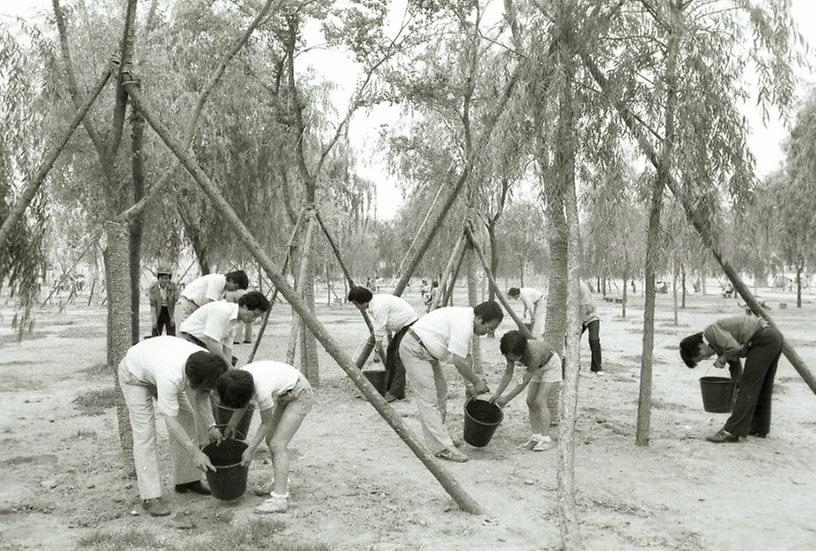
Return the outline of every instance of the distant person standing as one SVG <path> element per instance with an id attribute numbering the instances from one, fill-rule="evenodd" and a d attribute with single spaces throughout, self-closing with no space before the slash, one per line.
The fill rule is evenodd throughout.
<path id="1" fill-rule="evenodd" d="M 179 296 L 179 290 L 177 285 L 171 281 L 172 275 L 172 269 L 165 265 L 161 265 L 156 272 L 157 280 L 148 290 L 148 297 L 151 310 L 152 336 L 161 335 L 164 330 L 168 336 L 175 336 L 176 330 L 174 313 L 176 302 Z"/>
<path id="2" fill-rule="evenodd" d="M 249 285 L 248 276 L 243 270 L 237 270 L 224 275 L 215 273 L 202 276 L 193 281 L 184 288 L 176 306 L 176 315 L 179 325 L 185 321 L 194 311 L 208 303 L 224 299 L 227 292 L 247 289 Z"/>
<path id="3" fill-rule="evenodd" d="M 512 299 L 521 301 L 524 305 L 525 313 L 529 313 L 529 318 L 532 325 L 530 330 L 534 337 L 539 338 L 543 336 L 546 316 L 546 304 L 544 300 L 544 293 L 537 289 L 529 287 L 516 288 L 512 286 L 508 291 L 508 296 Z"/>
<path id="4" fill-rule="evenodd" d="M 582 319 L 582 334 L 587 331 L 590 333 L 588 338 L 591 352 L 591 371 L 597 375 L 602 375 L 602 358 L 601 345 L 599 335 L 600 323 L 596 308 L 593 301 L 590 289 L 584 281 L 580 281 L 580 309 L 579 314 Z"/>

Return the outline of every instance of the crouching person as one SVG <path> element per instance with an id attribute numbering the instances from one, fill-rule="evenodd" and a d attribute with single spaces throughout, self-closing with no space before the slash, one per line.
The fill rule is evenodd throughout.
<path id="1" fill-rule="evenodd" d="M 524 390 L 528 386 L 526 402 L 529 410 L 531 433 L 529 440 L 520 447 L 534 451 L 545 451 L 551 447 L 552 442 L 548 431 L 552 421 L 558 419 L 557 401 L 550 398 L 557 395 L 562 377 L 561 359 L 557 353 L 547 347 L 539 340 L 528 340 L 518 329 L 503 334 L 500 343 L 500 350 L 506 361 L 505 373 L 490 401 L 502 408 Z M 520 362 L 527 368 L 520 383 L 504 396 L 501 394 L 512 380 L 515 363 Z"/>
<path id="2" fill-rule="evenodd" d="M 207 434 L 210 440 L 221 440 L 220 432 L 214 426 L 208 393 L 215 388 L 218 377 L 228 369 L 223 359 L 179 338 L 168 336 L 160 336 L 137 343 L 129 349 L 118 368 L 118 379 L 128 410 L 133 439 L 133 453 L 140 495 L 145 509 L 151 516 L 164 516 L 170 514 L 170 508 L 161 498 L 162 492 L 156 444 L 154 397 L 158 412 L 164 416 L 170 438 L 171 456 L 176 492 L 209 495 L 210 491 L 201 481 L 201 471 L 214 468 L 207 456 L 200 451 L 196 435 L 196 423 L 211 427 Z M 191 391 L 192 406 L 185 391 L 188 387 Z"/>
<path id="3" fill-rule="evenodd" d="M 260 443 L 265 440 L 272 456 L 274 480 L 266 501 L 254 510 L 257 514 L 284 512 L 288 509 L 288 482 L 289 462 L 287 446 L 312 407 L 312 388 L 304 376 L 295 368 L 287 364 L 274 361 L 257 361 L 227 372 L 220 377 L 217 384 L 218 397 L 225 406 L 236 409 L 225 431 L 226 435 L 232 435 L 250 400 L 254 402 L 261 414 L 261 426 L 248 441 L 249 447 L 243 452 L 242 465 L 249 466 Z"/>

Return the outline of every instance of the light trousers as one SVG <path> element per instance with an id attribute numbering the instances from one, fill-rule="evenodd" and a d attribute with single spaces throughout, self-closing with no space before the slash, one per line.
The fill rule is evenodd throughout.
<path id="1" fill-rule="evenodd" d="M 128 410 L 133 440 L 133 453 L 139 492 L 141 499 L 153 499 L 162 495 L 156 439 L 156 414 L 153 400 L 156 395 L 156 388 L 136 379 L 127 368 L 127 360 L 123 359 L 118 368 L 119 382 Z M 170 454 L 173 470 L 174 484 L 182 484 L 200 480 L 201 474 L 195 464 L 192 454 L 171 437 L 170 442 Z M 179 412 L 178 419 L 187 434 L 197 444 L 195 415 L 186 395 L 183 391 L 178 396 Z"/>
<path id="2" fill-rule="evenodd" d="M 431 356 L 413 336 L 407 333 L 400 343 L 399 354 L 411 384 L 417 404 L 419 418 L 426 441 L 432 453 L 436 453 L 445 449 L 454 449 L 454 443 L 445 425 L 447 398 L 447 382 L 439 362 Z"/>

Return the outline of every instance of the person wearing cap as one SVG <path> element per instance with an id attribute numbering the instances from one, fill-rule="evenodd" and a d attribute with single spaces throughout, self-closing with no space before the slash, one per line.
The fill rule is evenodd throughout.
<path id="1" fill-rule="evenodd" d="M 529 314 L 529 318 L 531 322 L 530 331 L 537 339 L 543 335 L 546 315 L 546 303 L 544 299 L 544 293 L 536 288 L 526 287 L 518 288 L 512 287 L 508 289 L 508 296 L 514 300 L 520 300 L 524 306 L 525 312 Z"/>
<path id="2" fill-rule="evenodd" d="M 242 269 L 224 274 L 208 274 L 198 278 L 187 285 L 181 293 L 176 306 L 176 317 L 180 326 L 195 310 L 208 303 L 225 299 L 226 293 L 239 290 L 246 290 L 249 285 L 248 276 Z"/>
<path id="3" fill-rule="evenodd" d="M 399 346 L 399 357 L 405 368 L 415 395 L 420 422 L 431 452 L 441 459 L 457 462 L 467 462 L 467 456 L 457 450 L 445 424 L 447 404 L 447 382 L 440 363 L 449 359 L 465 381 L 470 384 L 474 395 L 488 393 L 489 389 L 484 381 L 473 369 L 470 351 L 473 335 L 483 336 L 496 329 L 503 318 L 503 313 L 497 302 L 489 301 L 473 307 L 445 307 L 434 310 L 418 319 L 407 331 Z"/>
<path id="4" fill-rule="evenodd" d="M 157 280 L 148 290 L 148 297 L 151 310 L 152 332 L 153 337 L 161 335 L 163 331 L 168 335 L 175 336 L 176 332 L 175 319 L 175 305 L 179 295 L 179 288 L 172 280 L 172 269 L 166 265 L 160 265 L 156 272 Z"/>
<path id="5" fill-rule="evenodd" d="M 418 318 L 413 308 L 405 299 L 391 294 L 373 294 L 369 289 L 359 286 L 355 286 L 350 289 L 347 299 L 359 309 L 370 314 L 374 333 L 369 338 L 368 344 L 373 346 L 378 353 L 381 349 L 383 338 L 389 331 L 393 336 L 387 346 L 386 353 L 385 366 L 388 373 L 385 398 L 388 402 L 404 399 L 405 395 L 405 369 L 398 357 L 397 350 L 404 335 L 408 329 Z"/>
<path id="6" fill-rule="evenodd" d="M 179 327 L 181 337 L 210 351 L 224 358 L 228 365 L 234 365 L 232 350 L 236 329 L 243 329 L 243 323 L 252 322 L 264 314 L 269 307 L 269 301 L 263 294 L 257 291 L 251 291 L 242 295 L 236 303 L 220 300 L 206 304 L 192 313 Z"/>

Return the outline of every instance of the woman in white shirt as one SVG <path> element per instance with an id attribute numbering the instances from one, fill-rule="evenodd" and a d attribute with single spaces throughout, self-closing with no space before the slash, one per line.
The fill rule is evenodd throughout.
<path id="1" fill-rule="evenodd" d="M 285 363 L 273 361 L 257 361 L 227 372 L 220 377 L 217 384 L 218 397 L 223 405 L 236 409 L 231 418 L 225 431 L 227 436 L 234 433 L 248 403 L 252 401 L 260 412 L 262 424 L 248 442 L 249 446 L 242 455 L 242 465 L 249 465 L 253 459 L 258 446 L 265 440 L 271 453 L 274 470 L 274 488 L 265 502 L 254 510 L 258 513 L 286 512 L 288 505 L 288 479 L 289 463 L 287 446 L 312 407 L 312 388 L 304 376 L 295 368 Z"/>

